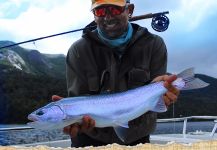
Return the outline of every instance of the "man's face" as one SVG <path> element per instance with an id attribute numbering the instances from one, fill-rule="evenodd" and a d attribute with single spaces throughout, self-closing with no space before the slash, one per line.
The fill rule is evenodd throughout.
<path id="1" fill-rule="evenodd" d="M 112 38 L 116 38 L 120 36 L 125 32 L 126 32 L 128 25 L 128 16 L 129 12 L 127 8 L 126 10 L 126 7 L 122 7 L 122 10 L 120 14 L 118 13 L 114 13 L 116 12 L 115 9 L 120 9 L 121 11 L 121 7 L 119 7 L 111 5 L 104 5 L 95 9 L 100 9 L 102 10 L 98 10 L 100 14 L 104 14 L 104 16 L 97 16 L 96 14 L 94 15 L 95 19 L 95 21 L 100 29 L 109 37 Z M 97 12 L 94 10 L 93 10 L 93 11 Z"/>

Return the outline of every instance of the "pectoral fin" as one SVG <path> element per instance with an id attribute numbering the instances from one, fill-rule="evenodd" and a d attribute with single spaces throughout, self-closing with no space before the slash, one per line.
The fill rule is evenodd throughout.
<path id="1" fill-rule="evenodd" d="M 115 127 L 114 128 L 114 129 L 116 133 L 116 134 L 123 143 L 126 139 L 127 132 L 127 128 L 119 126 Z"/>
<path id="2" fill-rule="evenodd" d="M 123 123 L 116 121 L 114 121 L 114 124 L 120 127 L 127 128 L 129 128 L 128 123 Z"/>

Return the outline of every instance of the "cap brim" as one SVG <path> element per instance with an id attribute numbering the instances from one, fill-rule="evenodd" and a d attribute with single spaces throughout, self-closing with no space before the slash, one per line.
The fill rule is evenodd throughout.
<path id="1" fill-rule="evenodd" d="M 112 5 L 121 6 L 122 7 L 126 5 L 126 1 L 122 2 L 100 2 L 96 3 L 98 2 L 94 3 L 91 7 L 91 10 L 97 7 L 104 5 Z"/>

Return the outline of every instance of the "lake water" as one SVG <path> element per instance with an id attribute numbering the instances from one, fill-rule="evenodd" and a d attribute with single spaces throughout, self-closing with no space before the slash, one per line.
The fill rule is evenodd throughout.
<path id="1" fill-rule="evenodd" d="M 42 142 L 56 140 L 69 139 L 70 137 L 62 132 L 62 130 L 54 130 L 50 131 L 44 130 L 28 129 L 30 130 L 22 130 L 14 131 L 16 130 L 10 131 L 0 131 L 0 145 L 2 145 L 6 146 L 7 145 L 24 144 L 36 142 Z M 184 122 L 176 122 L 172 123 L 158 123 L 157 127 L 154 133 L 152 134 L 156 134 L 175 133 L 182 133 L 183 123 Z M 208 121 L 204 122 L 188 122 L 187 131 L 188 132 L 193 132 L 197 130 L 207 131 L 211 132 L 214 125 L 214 122 Z M 0 125 L 0 128 L 7 127 L 16 127 L 21 125 Z"/>

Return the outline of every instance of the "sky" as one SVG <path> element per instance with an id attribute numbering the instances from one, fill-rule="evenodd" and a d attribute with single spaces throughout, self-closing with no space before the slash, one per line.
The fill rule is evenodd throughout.
<path id="1" fill-rule="evenodd" d="M 163 38 L 167 46 L 168 54 L 168 72 L 176 74 L 187 68 L 194 67 L 196 73 L 205 74 L 217 78 L 217 8 L 217 0 L 154 0 L 131 0 L 131 3 L 135 4 L 134 16 L 150 13 L 169 11 L 168 16 L 170 20 L 169 28 L 164 32 L 156 32 L 151 27 L 151 19 L 148 19 L 135 22 L 136 23 L 147 28 L 152 33 L 157 34 Z M 7 40 L 15 42 L 20 42 L 40 37 L 82 28 L 93 20 L 93 15 L 90 10 L 91 0 L 43 0 L 26 0 L 0 0 L 0 40 Z M 81 36 L 81 32 L 78 32 L 69 34 L 39 41 L 32 43 L 19 45 L 25 48 L 36 49 L 42 53 L 55 54 L 67 54 L 68 49 L 73 42 L 77 40 Z"/>

